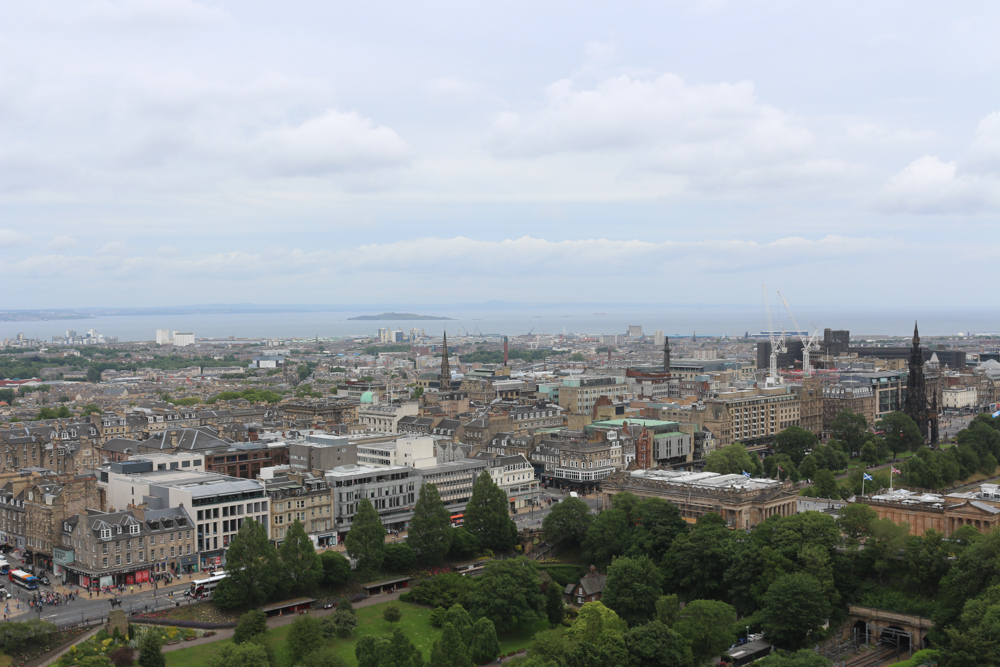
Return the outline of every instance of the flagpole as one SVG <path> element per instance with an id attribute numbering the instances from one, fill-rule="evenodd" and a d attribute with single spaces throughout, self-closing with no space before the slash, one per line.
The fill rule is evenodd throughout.
<path id="1" fill-rule="evenodd" d="M 894 469 L 891 464 L 890 467 L 890 492 L 894 491 L 893 490 L 893 475 Z"/>
<path id="2" fill-rule="evenodd" d="M 865 473 L 863 473 L 863 479 L 862 498 L 866 497 L 864 491 L 866 478 Z"/>

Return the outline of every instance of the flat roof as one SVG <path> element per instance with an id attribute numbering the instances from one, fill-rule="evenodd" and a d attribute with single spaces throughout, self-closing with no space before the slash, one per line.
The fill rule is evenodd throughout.
<path id="1" fill-rule="evenodd" d="M 653 427 L 677 424 L 680 422 L 637 418 L 628 418 L 624 419 L 604 420 L 590 423 L 590 426 L 597 426 L 604 425 L 620 427 L 626 423 L 640 425 L 638 426 Z"/>
<path id="2" fill-rule="evenodd" d="M 680 485 L 708 488 L 726 489 L 730 488 L 756 490 L 775 487 L 785 483 L 780 481 L 766 478 L 753 478 L 740 474 L 728 474 L 724 475 L 712 472 L 694 472 L 650 469 L 632 471 L 629 476 Z"/>

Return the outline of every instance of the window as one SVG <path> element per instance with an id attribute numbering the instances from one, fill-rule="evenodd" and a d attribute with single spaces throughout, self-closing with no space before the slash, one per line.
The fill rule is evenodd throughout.
<path id="1" fill-rule="evenodd" d="M 140 527 L 138 524 L 134 524 L 130 526 L 130 534 L 134 535 L 138 535 L 140 531 Z"/>
<path id="2" fill-rule="evenodd" d="M 110 539 L 111 537 L 112 532 L 110 528 L 105 528 L 101 529 L 100 534 L 101 539 Z M 106 549 L 106 544 L 105 547 Z"/>
<path id="3" fill-rule="evenodd" d="M 116 558 L 116 566 L 120 566 L 121 564 L 121 557 L 122 556 L 118 555 L 114 558 Z"/>

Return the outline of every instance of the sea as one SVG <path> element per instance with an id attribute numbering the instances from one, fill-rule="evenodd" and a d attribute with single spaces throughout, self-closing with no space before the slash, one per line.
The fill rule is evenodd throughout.
<path id="1" fill-rule="evenodd" d="M 380 326 L 409 332 L 413 327 L 435 337 L 446 331 L 451 335 L 492 335 L 625 334 L 630 326 L 641 326 L 648 336 L 659 330 L 670 336 L 741 336 L 769 330 L 763 307 L 698 305 L 617 308 L 601 305 L 589 307 L 573 306 L 445 309 L 438 312 L 414 311 L 424 315 L 446 316 L 451 320 L 349 320 L 355 316 L 385 312 L 374 306 L 368 311 L 299 312 L 142 315 L 118 315 L 89 318 L 36 321 L 0 322 L 0 340 L 23 333 L 26 337 L 48 341 L 70 329 L 83 333 L 91 329 L 123 341 L 153 341 L 157 328 L 191 332 L 199 339 L 318 338 L 337 338 L 376 334 Z M 975 309 L 867 307 L 803 307 L 793 311 L 800 329 L 830 328 L 851 330 L 852 336 L 873 338 L 912 335 L 914 321 L 919 321 L 921 335 L 936 336 L 1000 333 L 1000 308 Z M 796 331 L 788 315 L 771 311 L 774 330 Z"/>

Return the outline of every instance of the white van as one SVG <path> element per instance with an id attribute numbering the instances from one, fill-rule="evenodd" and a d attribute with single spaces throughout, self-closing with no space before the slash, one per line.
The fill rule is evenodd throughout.
<path id="1" fill-rule="evenodd" d="M 579 498 L 579 494 L 577 492 L 573 491 L 570 492 L 570 497 L 575 498 Z"/>

